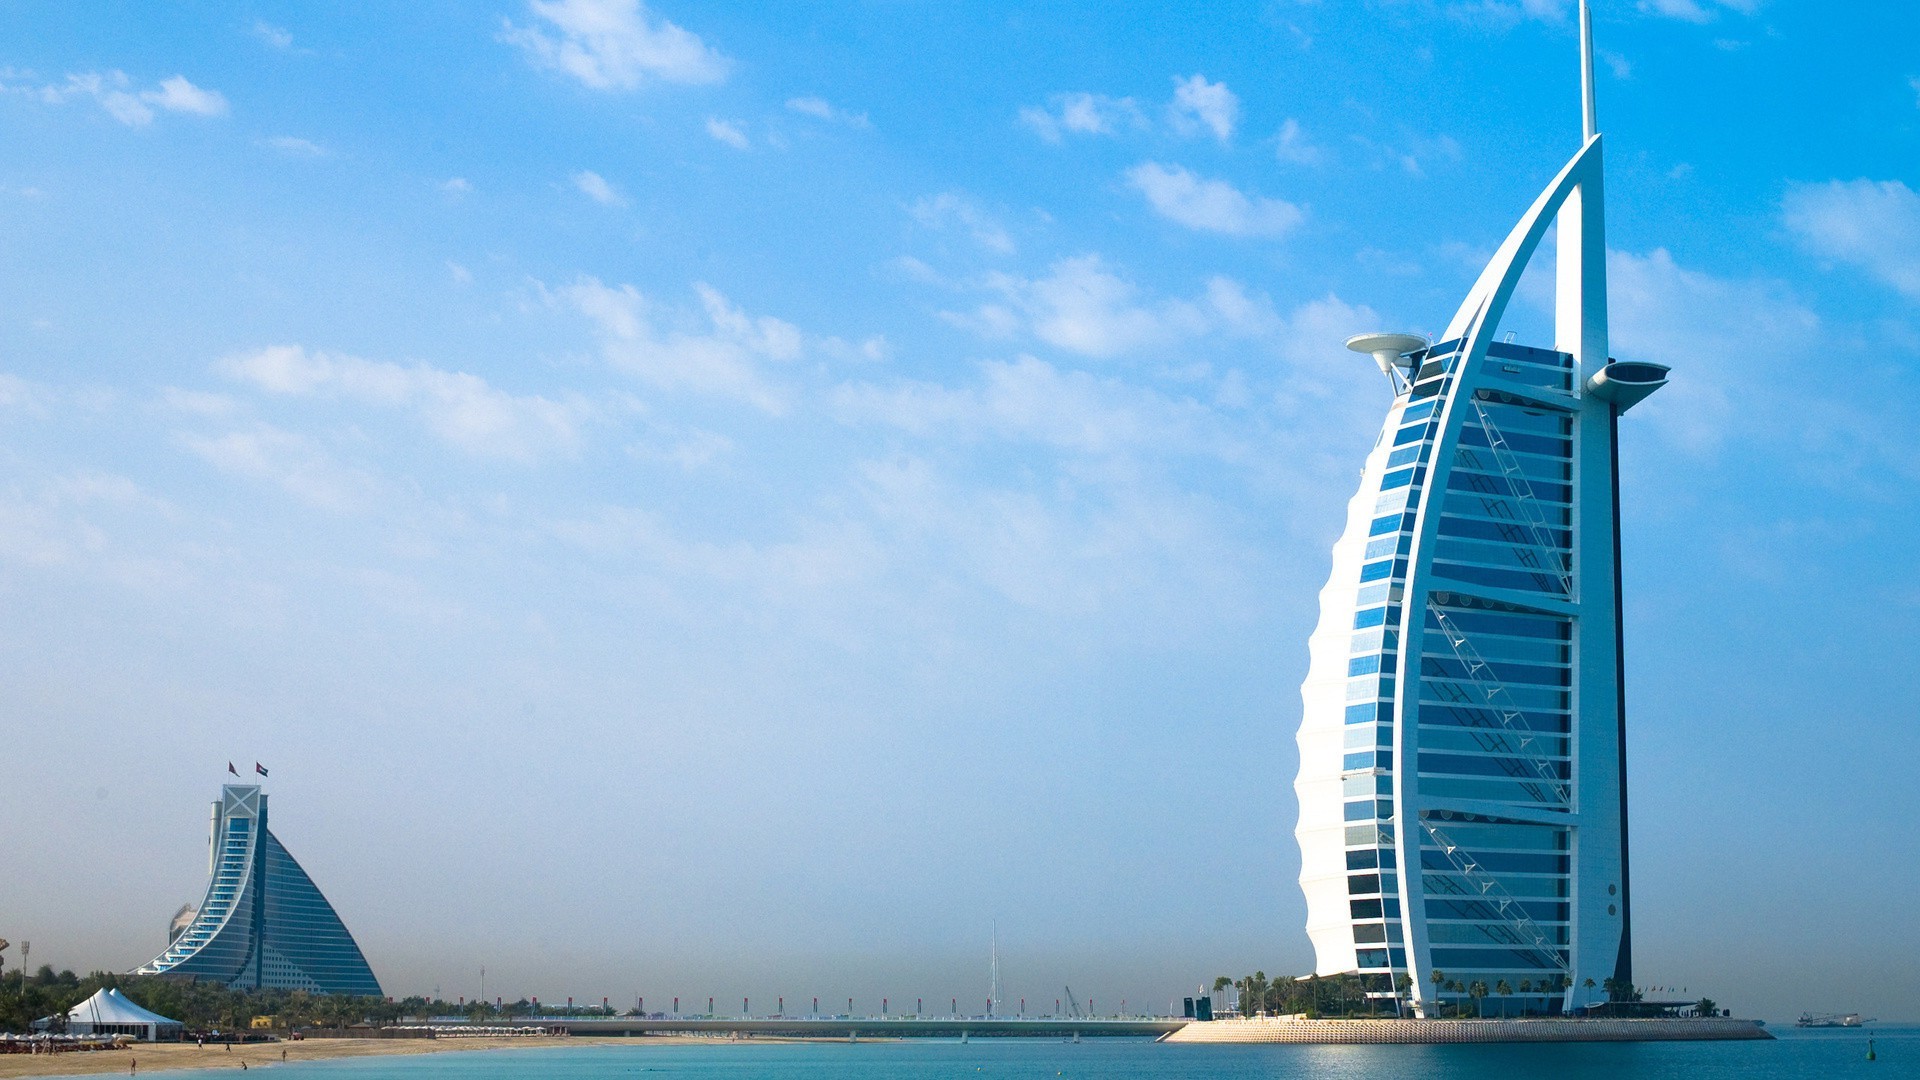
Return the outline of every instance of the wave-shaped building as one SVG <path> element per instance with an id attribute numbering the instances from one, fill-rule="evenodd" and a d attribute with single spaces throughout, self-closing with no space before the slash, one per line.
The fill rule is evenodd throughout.
<path id="1" fill-rule="evenodd" d="M 175 932 L 166 951 L 135 973 L 194 977 L 238 988 L 296 989 L 328 994 L 382 996 L 381 988 L 352 935 L 311 878 L 268 828 L 267 797 L 257 785 L 226 785 L 212 808 L 210 831 L 210 882 L 198 909 L 175 916 Z"/>
<path id="2" fill-rule="evenodd" d="M 1510 1012 L 1577 1012 L 1632 984 L 1616 446 L 1619 415 L 1665 383 L 1666 367 L 1609 359 L 1601 138 L 1595 118 L 1590 17 L 1581 4 L 1584 141 L 1499 247 L 1437 344 L 1409 335 L 1366 335 L 1348 344 L 1375 355 L 1395 394 L 1334 551 L 1303 691 L 1297 837 L 1317 972 L 1370 974 L 1429 1017 L 1504 988 Z M 1522 273 L 1551 226 L 1557 225 L 1556 304 L 1552 347 L 1513 344 L 1495 337 Z"/>

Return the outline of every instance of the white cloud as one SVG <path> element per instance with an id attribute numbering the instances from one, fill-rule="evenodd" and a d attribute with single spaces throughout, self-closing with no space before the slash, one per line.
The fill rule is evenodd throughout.
<path id="1" fill-rule="evenodd" d="M 166 111 L 188 113 L 205 116 L 222 116 L 229 111 L 228 101 L 221 93 L 196 86 L 183 76 L 176 75 L 162 81 L 157 88 L 141 93 L 141 99 Z"/>
<path id="2" fill-rule="evenodd" d="M 265 145 L 290 157 L 315 159 L 329 156 L 329 151 L 315 142 L 302 138 L 290 136 L 279 136 L 265 140 Z"/>
<path id="3" fill-rule="evenodd" d="M 1002 297 L 1002 302 L 985 304 L 967 315 L 947 314 L 948 320 L 988 337 L 1009 337 L 1024 331 L 1060 349 L 1089 356 L 1108 357 L 1205 333 L 1208 321 L 1195 305 L 1182 301 L 1146 302 L 1137 286 L 1114 272 L 1098 255 L 1089 254 L 1056 261 L 1045 278 L 1029 280 L 1003 274 L 988 275 L 985 286 Z"/>
<path id="4" fill-rule="evenodd" d="M 737 122 L 733 122 L 710 117 L 705 124 L 706 131 L 714 139 L 736 149 L 745 150 L 750 146 L 748 138 Z"/>
<path id="5" fill-rule="evenodd" d="M 578 190 L 601 205 L 613 207 L 625 207 L 628 201 L 613 185 L 597 173 L 589 170 L 584 170 L 571 175 L 572 182 Z"/>
<path id="6" fill-rule="evenodd" d="M 1125 173 L 1130 184 L 1142 192 L 1155 210 L 1166 218 L 1193 229 L 1238 236 L 1280 236 L 1303 221 L 1303 212 L 1291 202 L 1247 195 L 1225 181 L 1204 179 L 1179 166 L 1165 166 L 1155 162 L 1144 162 Z"/>
<path id="7" fill-rule="evenodd" d="M 1788 190 L 1784 203 L 1784 221 L 1811 251 L 1825 259 L 1862 268 L 1908 297 L 1920 300 L 1920 195 L 1898 180 L 1878 182 L 1861 179 L 1848 182 L 1836 181 L 1815 185 L 1796 185 Z"/>
<path id="8" fill-rule="evenodd" d="M 1145 115 L 1132 98 L 1114 98 L 1081 92 L 1053 95 L 1048 108 L 1026 107 L 1019 111 L 1019 120 L 1049 142 L 1060 143 L 1065 135 L 1112 135 L 1124 128 L 1146 127 Z"/>
<path id="9" fill-rule="evenodd" d="M 836 108 L 824 99 L 816 96 L 792 97 L 785 102 L 787 110 L 803 115 L 811 116 L 824 121 L 843 123 L 849 126 L 865 129 L 872 126 L 866 113 L 853 113 Z"/>
<path id="10" fill-rule="evenodd" d="M 763 369 L 768 362 L 788 362 L 804 353 L 803 335 L 793 325 L 771 317 L 750 317 L 709 285 L 695 284 L 701 303 L 699 315 L 653 303 L 630 285 L 611 287 L 589 276 L 553 292 L 554 298 L 586 316 L 596 328 L 604 357 L 610 365 L 666 390 L 680 390 L 741 401 L 770 414 L 783 414 L 788 408 L 787 394 L 772 382 Z"/>
<path id="11" fill-rule="evenodd" d="M 376 494 L 379 485 L 369 473 L 338 464 L 319 444 L 305 436 L 262 423 L 246 429 L 219 435 L 184 433 L 176 437 L 183 447 L 221 471 L 270 483 L 309 505 L 338 512 L 359 511 Z"/>
<path id="12" fill-rule="evenodd" d="M 272 47 L 279 49 L 290 49 L 294 41 L 293 35 L 285 29 L 273 25 L 261 20 L 255 20 L 252 29 L 254 36 Z"/>
<path id="13" fill-rule="evenodd" d="M 1237 124 L 1240 108 L 1240 100 L 1223 82 L 1210 83 L 1199 73 L 1184 79 L 1176 78 L 1174 98 L 1169 110 L 1177 129 L 1192 130 L 1197 125 L 1208 130 L 1221 142 L 1229 141 Z"/>
<path id="14" fill-rule="evenodd" d="M 1760 0 L 1640 0 L 1638 7 L 1641 12 L 1701 24 L 1711 21 L 1724 9 L 1740 14 L 1751 15 L 1757 12 Z"/>
<path id="15" fill-rule="evenodd" d="M 1616 80 L 1625 81 L 1632 78 L 1632 64 L 1624 55 L 1603 49 L 1598 51 L 1598 56 L 1608 68 Z"/>
<path id="16" fill-rule="evenodd" d="M 411 367 L 307 350 L 298 346 L 274 346 L 224 359 L 219 366 L 231 377 L 279 397 L 323 397 L 387 408 L 411 410 L 436 435 L 458 448 L 477 455 L 529 461 L 550 452 L 569 452 L 579 444 L 579 424 L 591 411 L 579 402 L 558 402 L 539 395 L 517 396 L 502 391 L 477 376 L 421 365 Z"/>
<path id="17" fill-rule="evenodd" d="M 91 99 L 118 121 L 129 126 L 146 126 L 154 120 L 155 109 L 206 116 L 224 116 L 229 110 L 227 99 L 219 93 L 196 86 L 183 76 L 173 76 L 146 90 L 134 91 L 131 79 L 123 72 L 116 70 L 105 72 L 69 73 L 63 85 L 9 86 L 10 90 L 24 93 L 50 105 L 59 105 L 75 99 Z M 11 73 L 0 71 L 0 78 Z"/>
<path id="18" fill-rule="evenodd" d="M 1908 86 L 1915 92 L 1916 107 L 1920 107 L 1920 77 L 1913 77 L 1908 80 Z"/>
<path id="19" fill-rule="evenodd" d="M 473 278 L 472 272 L 464 265 L 452 260 L 447 260 L 446 265 L 452 280 L 459 284 L 468 284 L 472 282 Z"/>
<path id="20" fill-rule="evenodd" d="M 501 39 L 521 48 L 536 65 L 562 72 L 597 90 L 632 90 L 650 81 L 691 85 L 720 83 L 726 78 L 732 63 L 694 34 L 669 21 L 652 17 L 642 0 L 529 0 L 529 11 L 544 23 L 521 27 L 505 20 Z"/>
<path id="21" fill-rule="evenodd" d="M 1324 164 L 1327 159 L 1327 154 L 1323 147 L 1314 144 L 1308 140 L 1297 120 L 1289 118 L 1282 125 L 1276 135 L 1276 156 L 1280 161 L 1313 166 Z"/>
<path id="22" fill-rule="evenodd" d="M 966 196 L 952 191 L 918 199 L 908 210 L 915 220 L 929 229 L 940 230 L 956 224 L 965 230 L 975 243 L 988 250 L 1000 254 L 1013 254 L 1016 245 L 1001 224 Z"/>
<path id="23" fill-rule="evenodd" d="M 473 190 L 472 184 L 464 178 L 456 177 L 444 181 L 439 188 L 446 194 L 454 196 L 462 196 L 469 193 Z"/>
<path id="24" fill-rule="evenodd" d="M 1190 400 L 1177 399 L 1114 379 L 1059 368 L 1030 355 L 1011 361 L 983 361 L 977 365 L 981 383 L 976 389 L 953 389 L 934 383 L 908 381 L 885 387 L 864 383 L 843 385 L 834 394 L 835 411 L 843 422 L 874 420 L 922 436 L 941 434 L 975 438 L 982 434 L 1036 442 L 1078 452 L 1103 454 L 1135 449 L 1200 449 L 1194 431 L 1207 425 L 1207 409 Z"/>

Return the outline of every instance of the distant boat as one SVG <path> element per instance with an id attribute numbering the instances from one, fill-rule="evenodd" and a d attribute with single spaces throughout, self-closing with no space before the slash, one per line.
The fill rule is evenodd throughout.
<path id="1" fill-rule="evenodd" d="M 1837 1014 L 1819 1014 L 1804 1013 L 1796 1022 L 1796 1027 L 1805 1028 L 1856 1028 L 1875 1021 L 1870 1018 L 1863 1019 L 1859 1013 Z"/>

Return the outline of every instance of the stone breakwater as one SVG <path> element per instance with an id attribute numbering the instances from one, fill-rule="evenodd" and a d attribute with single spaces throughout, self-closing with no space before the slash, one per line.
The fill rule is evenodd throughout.
<path id="1" fill-rule="evenodd" d="M 1773 1038 L 1758 1021 L 1726 1018 L 1674 1019 L 1496 1019 L 1476 1020 L 1248 1018 L 1191 1023 L 1161 1039 L 1170 1043 L 1391 1043 L 1414 1044 L 1469 1043 L 1703 1041 L 1764 1040 Z"/>

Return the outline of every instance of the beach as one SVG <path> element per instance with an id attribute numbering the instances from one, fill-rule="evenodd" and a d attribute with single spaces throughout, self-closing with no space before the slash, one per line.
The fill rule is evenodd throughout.
<path id="1" fill-rule="evenodd" d="M 0 1055 L 0 1078 L 128 1073 L 132 1064 L 137 1064 L 139 1075 L 172 1070 L 240 1068 L 243 1062 L 251 1069 L 275 1065 L 285 1061 L 306 1061 L 333 1058 L 612 1044 L 633 1045 L 687 1041 L 679 1036 L 641 1038 L 507 1037 L 490 1038 L 402 1039 L 309 1038 L 303 1040 L 232 1045 L 212 1043 L 202 1048 L 192 1043 L 137 1043 L 120 1050 L 33 1055 L 25 1054 Z"/>

